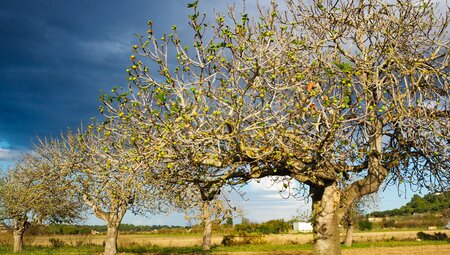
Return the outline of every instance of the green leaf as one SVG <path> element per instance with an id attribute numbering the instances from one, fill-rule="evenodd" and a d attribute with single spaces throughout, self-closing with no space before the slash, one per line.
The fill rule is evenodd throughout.
<path id="1" fill-rule="evenodd" d="M 341 71 L 345 73 L 349 73 L 352 72 L 353 68 L 351 64 L 347 62 L 343 63 L 335 61 L 334 60 L 333 64 L 338 67 Z"/>
<path id="2" fill-rule="evenodd" d="M 166 96 L 167 92 L 165 91 L 162 92 L 156 95 L 156 97 L 161 103 L 165 103 L 166 101 Z"/>
<path id="3" fill-rule="evenodd" d="M 196 8 L 198 5 L 199 0 L 194 1 L 193 3 L 189 3 L 187 6 L 187 8 Z"/>

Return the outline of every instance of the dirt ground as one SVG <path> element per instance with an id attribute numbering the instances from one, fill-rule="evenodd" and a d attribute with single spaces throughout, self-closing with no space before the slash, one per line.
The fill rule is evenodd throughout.
<path id="1" fill-rule="evenodd" d="M 343 250 L 343 255 L 450 255 L 450 245 L 425 245 L 427 246 L 403 247 L 389 247 L 367 248 L 355 249 L 347 250 Z"/>
<path id="2" fill-rule="evenodd" d="M 450 245 L 427 245 L 425 246 L 403 247 L 386 247 L 362 248 L 347 250 L 343 250 L 342 253 L 344 255 L 450 255 Z M 270 255 L 312 255 L 312 251 L 289 251 L 279 252 L 273 251 L 275 252 L 270 252 Z M 234 252 L 232 253 L 221 253 L 221 255 L 267 255 L 267 252 Z"/>

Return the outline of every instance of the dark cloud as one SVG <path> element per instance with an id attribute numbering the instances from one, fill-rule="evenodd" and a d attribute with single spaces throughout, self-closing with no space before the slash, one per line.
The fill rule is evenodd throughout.
<path id="1" fill-rule="evenodd" d="M 0 5 L 0 92 L 0 139 L 8 141 L 11 149 L 22 149 L 30 147 L 30 141 L 37 135 L 43 136 L 56 135 L 70 127 L 75 127 L 82 121 L 87 122 L 91 116 L 97 115 L 98 99 L 100 89 L 108 90 L 115 85 L 126 85 L 126 69 L 131 46 L 135 40 L 133 33 L 146 33 L 148 18 L 155 22 L 155 32 L 161 34 L 169 29 L 172 24 L 177 24 L 182 31 L 186 31 L 187 1 L 172 0 L 160 1 L 141 0 L 133 1 L 89 1 L 29 0 L 27 1 L 4 1 Z M 226 1 L 206 1 L 202 6 L 207 10 L 224 7 Z"/>

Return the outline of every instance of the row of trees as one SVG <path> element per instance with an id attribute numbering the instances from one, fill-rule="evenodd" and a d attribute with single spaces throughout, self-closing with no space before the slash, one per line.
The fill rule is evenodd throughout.
<path id="1" fill-rule="evenodd" d="M 422 197 L 418 195 L 414 195 L 409 202 L 405 205 L 399 208 L 390 210 L 382 211 L 375 211 L 369 215 L 376 217 L 397 216 L 405 216 L 410 215 L 416 213 L 427 213 L 440 212 L 450 208 L 450 190 L 442 193 L 432 193 L 425 195 L 422 199 Z"/>
<path id="2" fill-rule="evenodd" d="M 449 41 L 445 34 L 448 27 L 448 6 L 442 14 L 432 2 L 418 4 L 411 1 L 349 0 L 344 1 L 316 0 L 309 2 L 286 0 L 281 8 L 275 1 L 267 8 L 258 5 L 258 17 L 251 18 L 244 8 L 240 13 L 232 6 L 226 15 L 217 13 L 212 21 L 198 11 L 198 1 L 189 4 L 193 46 L 184 45 L 175 25 L 170 34 L 158 36 L 153 33 L 153 22 L 149 21 L 147 36 L 138 36 L 138 44 L 133 46 L 127 87 L 114 89 L 100 98 L 104 104 L 100 109 L 105 118 L 73 133 L 69 132 L 58 139 L 41 140 L 30 157 L 33 163 L 22 163 L 43 181 L 56 178 L 66 192 L 73 191 L 75 200 L 88 207 L 108 225 L 105 254 L 116 254 L 118 226 L 127 210 L 137 213 L 166 211 L 172 208 L 200 208 L 205 227 L 204 248 L 209 249 L 213 214 L 227 215 L 226 203 L 216 202 L 224 187 L 236 187 L 251 180 L 273 175 L 289 189 L 292 182 L 299 182 L 312 200 L 314 239 L 314 254 L 340 254 L 338 224 L 355 201 L 378 190 L 382 183 L 417 186 L 438 189 L 449 185 L 449 156 Z M 10 172 L 22 172 L 17 167 Z M 68 199 L 73 194 L 63 194 Z"/>

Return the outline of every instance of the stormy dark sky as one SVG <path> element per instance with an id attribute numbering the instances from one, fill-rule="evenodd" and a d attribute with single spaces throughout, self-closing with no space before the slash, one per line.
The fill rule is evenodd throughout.
<path id="1" fill-rule="evenodd" d="M 186 16 L 191 12 L 185 6 L 192 0 L 136 0 L 130 1 L 106 0 L 84 0 L 72 1 L 50 0 L 25 0 L 23 1 L 0 1 L 0 166 L 6 167 L 23 152 L 31 150 L 33 140 L 37 137 L 57 136 L 69 128 L 76 128 L 81 122 L 88 123 L 93 116 L 100 117 L 98 113 L 100 90 L 108 91 L 116 85 L 123 86 L 127 83 L 127 74 L 125 70 L 128 66 L 132 45 L 137 42 L 134 33 L 145 34 L 148 28 L 147 22 L 150 18 L 154 23 L 154 33 L 160 35 L 169 31 L 173 24 L 177 25 L 181 37 L 188 39 L 190 34 Z M 297 201 L 280 199 L 275 188 L 268 192 L 263 185 L 270 187 L 269 181 L 261 185 L 251 184 L 246 191 L 253 201 L 240 202 L 247 205 L 246 209 L 248 217 L 258 220 L 266 220 L 274 218 L 290 217 L 295 214 L 297 209 L 306 204 L 302 201 Z M 147 218 L 127 215 L 123 222 L 138 224 L 187 224 L 179 214 Z M 215 0 L 205 0 L 200 3 L 201 10 L 211 14 L 213 10 L 222 11 L 233 1 Z M 88 223 L 103 224 L 94 217 L 90 217 Z M 274 205 L 268 214 L 267 201 Z"/>
<path id="2" fill-rule="evenodd" d="M 186 18 L 190 11 L 185 6 L 193 0 L 133 0 L 129 1 L 109 0 L 79 0 L 75 1 L 57 0 L 0 0 L 0 167 L 8 165 L 23 152 L 31 149 L 33 138 L 40 137 L 57 136 L 69 128 L 75 128 L 82 122 L 87 123 L 91 117 L 98 116 L 100 90 L 108 91 L 115 85 L 122 86 L 126 85 L 126 72 L 132 45 L 137 41 L 133 33 L 144 34 L 148 28 L 147 22 L 150 18 L 154 23 L 155 34 L 169 33 L 171 25 L 176 24 L 182 38 L 190 37 Z M 269 180 L 261 184 L 251 183 L 247 189 L 249 200 L 241 203 L 250 219 L 258 221 L 279 218 L 289 219 L 300 208 L 307 210 L 304 201 L 297 201 L 280 199 L 276 188 L 266 189 L 271 186 Z M 186 224 L 179 215 L 154 217 L 150 220 L 141 217 L 127 216 L 123 222 L 138 224 Z M 210 14 L 215 10 L 224 12 L 232 0 L 202 0 L 200 4 L 200 9 Z M 397 207 L 399 200 L 391 198 L 383 208 Z M 254 1 L 247 1 L 250 14 L 254 9 Z M 90 223 L 102 223 L 91 219 Z M 270 1 L 262 0 L 263 4 Z"/>
<path id="3" fill-rule="evenodd" d="M 177 24 L 183 34 L 187 30 L 186 17 L 189 11 L 185 6 L 189 1 L 172 0 L 158 1 L 145 0 L 123 1 L 93 1 L 27 0 L 25 1 L 1 1 L 0 6 L 0 138 L 1 159 L 6 160 L 16 152 L 30 149 L 31 141 L 37 136 L 54 136 L 70 127 L 76 127 L 81 121 L 88 122 L 90 117 L 97 115 L 97 109 L 100 104 L 98 100 L 101 89 L 108 90 L 115 85 L 126 85 L 126 70 L 131 47 L 135 41 L 134 33 L 144 34 L 147 28 L 147 20 L 152 19 L 155 23 L 155 33 L 162 33 L 169 30 L 172 24 Z M 226 1 L 203 1 L 202 8 L 208 11 L 213 8 L 224 9 Z"/>

